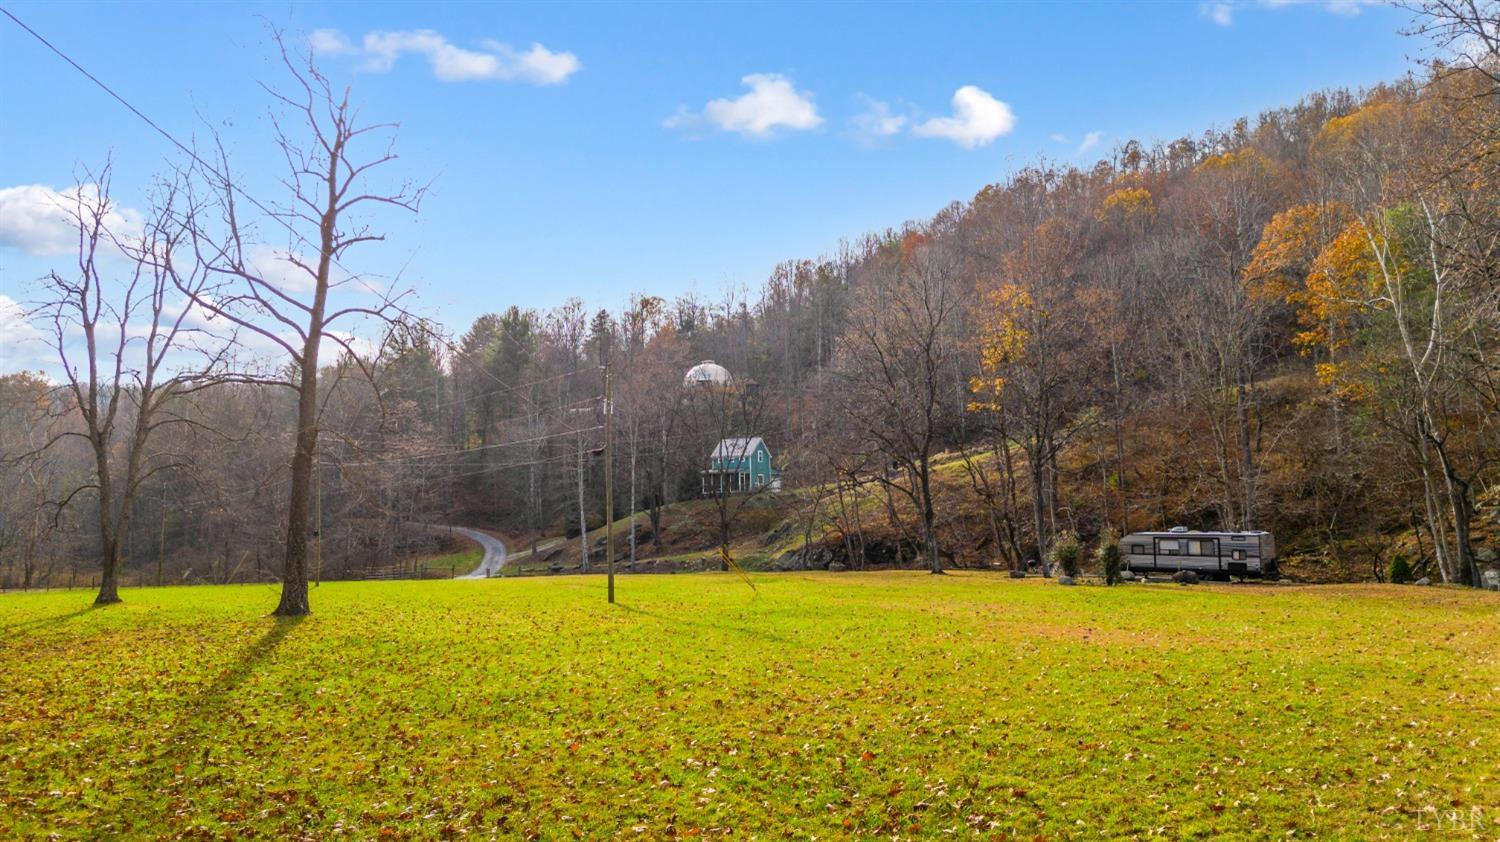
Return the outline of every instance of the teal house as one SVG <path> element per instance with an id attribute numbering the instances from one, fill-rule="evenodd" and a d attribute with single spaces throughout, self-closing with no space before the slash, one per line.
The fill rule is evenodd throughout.
<path id="1" fill-rule="evenodd" d="M 702 472 L 703 496 L 752 492 L 766 489 L 779 491 L 781 483 L 780 474 L 772 468 L 772 455 L 761 437 L 729 438 L 721 440 L 712 452 L 708 469 Z"/>

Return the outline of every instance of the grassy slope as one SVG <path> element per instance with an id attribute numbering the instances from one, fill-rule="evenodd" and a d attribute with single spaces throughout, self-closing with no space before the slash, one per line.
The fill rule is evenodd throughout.
<path id="1" fill-rule="evenodd" d="M 316 615 L 296 623 L 266 618 L 276 591 L 262 586 L 125 591 L 126 605 L 89 611 L 84 592 L 0 596 L 0 837 L 178 835 L 438 836 L 458 831 L 567 837 L 639 832 L 650 838 L 725 830 L 922 835 L 984 827 L 1057 838 L 1126 834 L 1242 838 L 1308 834 L 1409 839 L 1427 807 L 1485 810 L 1491 827 L 1500 817 L 1500 598 L 1471 591 L 1363 586 L 1295 588 L 1133 586 L 1073 588 L 976 574 L 758 575 L 756 594 L 728 575 L 627 577 L 619 606 L 605 605 L 602 577 L 446 582 L 326 583 L 312 594 Z"/>

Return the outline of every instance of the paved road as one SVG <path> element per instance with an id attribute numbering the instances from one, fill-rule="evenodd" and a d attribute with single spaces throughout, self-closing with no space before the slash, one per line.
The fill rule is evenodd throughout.
<path id="1" fill-rule="evenodd" d="M 507 558 L 507 550 L 500 540 L 486 533 L 467 528 L 454 526 L 450 527 L 452 531 L 477 543 L 484 549 L 484 555 L 479 566 L 474 571 L 457 578 L 468 579 L 480 579 L 499 574 Z"/>

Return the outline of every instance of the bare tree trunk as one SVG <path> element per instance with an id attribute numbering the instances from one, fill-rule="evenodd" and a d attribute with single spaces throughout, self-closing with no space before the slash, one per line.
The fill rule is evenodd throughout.
<path id="1" fill-rule="evenodd" d="M 851 487 L 851 496 L 856 539 L 858 547 L 859 561 L 859 569 L 864 570 L 866 565 L 867 557 L 867 545 L 862 523 L 861 507 L 858 495 L 858 485 Z"/>
<path id="2" fill-rule="evenodd" d="M 307 565 L 307 543 L 311 509 L 312 476 L 318 438 L 318 366 L 339 209 L 339 167 L 343 160 L 341 149 L 328 157 L 326 174 L 327 200 L 320 222 L 320 251 L 315 280 L 314 295 L 299 361 L 298 402 L 298 419 L 293 457 L 291 463 L 290 492 L 281 596 L 274 615 L 286 617 L 303 616 L 309 613 Z"/>
<path id="3" fill-rule="evenodd" d="M 1047 443 L 1048 455 L 1046 462 L 1047 473 L 1046 478 L 1046 496 L 1049 519 L 1050 535 L 1058 535 L 1058 486 L 1060 474 L 1057 462 L 1057 455 L 1058 449 L 1054 441 L 1049 438 Z"/>
<path id="4" fill-rule="evenodd" d="M 304 616 L 310 612 L 308 593 L 307 560 L 308 533 L 310 518 L 311 483 L 317 436 L 317 350 L 319 331 L 309 331 L 308 341 L 304 346 L 298 404 L 298 426 L 291 466 L 288 515 L 281 594 L 278 605 L 273 614 L 284 617 Z M 313 324 L 319 323 L 322 318 L 314 318 Z"/>
<path id="5" fill-rule="evenodd" d="M 659 547 L 662 540 L 662 508 L 670 501 L 669 492 L 669 471 L 668 446 L 669 438 L 665 425 L 661 431 L 661 454 L 658 462 L 660 475 L 659 491 L 654 494 L 649 509 L 649 513 L 653 534 L 652 541 Z"/>
<path id="6" fill-rule="evenodd" d="M 1242 529 L 1249 530 L 1257 528 L 1256 485 L 1255 469 L 1250 431 L 1250 402 L 1248 378 L 1243 378 L 1241 383 L 1236 387 L 1236 414 L 1240 465 L 1239 469 L 1242 494 L 1241 513 Z"/>
<path id="7" fill-rule="evenodd" d="M 94 605 L 107 605 L 121 602 L 118 592 L 119 549 L 114 520 L 113 484 L 109 462 L 109 444 L 96 433 L 91 436 L 94 446 L 99 502 L 99 531 L 101 543 L 101 583 Z"/>
<path id="8" fill-rule="evenodd" d="M 1123 385 L 1117 344 L 1112 338 L 1110 347 L 1112 386 L 1113 415 L 1112 420 L 1115 456 L 1115 469 L 1113 495 L 1120 506 L 1120 519 L 1117 525 L 1122 535 L 1129 530 L 1126 523 L 1128 517 L 1125 504 L 1127 488 L 1125 479 L 1126 463 L 1124 434 Z"/>
<path id="9" fill-rule="evenodd" d="M 1006 426 L 1005 418 L 1003 413 L 1000 417 L 999 434 L 995 448 L 1003 464 L 1005 473 L 1007 510 L 1007 531 L 1012 553 L 1012 569 L 1021 569 L 1024 565 L 1024 556 L 1017 537 L 1019 514 L 1019 506 L 1017 498 L 1017 481 L 1013 456 Z"/>
<path id="10" fill-rule="evenodd" d="M 1214 407 L 1210 406 L 1209 413 L 1214 439 L 1214 454 L 1218 466 L 1221 485 L 1221 516 L 1226 526 L 1234 526 L 1241 522 L 1235 501 L 1234 484 L 1232 475 L 1227 432 L 1224 428 L 1224 421 Z"/>
<path id="11" fill-rule="evenodd" d="M 1459 476 L 1444 444 L 1436 439 L 1432 445 L 1439 457 L 1446 481 L 1446 488 L 1454 522 L 1455 560 L 1458 567 L 1458 580 L 1462 584 L 1476 588 L 1480 583 L 1477 566 L 1474 561 L 1470 532 L 1470 522 L 1473 510 L 1470 482 Z"/>
<path id="12" fill-rule="evenodd" d="M 1044 565 L 1050 536 L 1047 530 L 1045 494 L 1046 471 L 1045 464 L 1037 453 L 1029 456 L 1032 491 L 1032 504 L 1037 557 L 1035 561 Z"/>
<path id="13" fill-rule="evenodd" d="M 916 464 L 916 478 L 920 484 L 922 503 L 922 542 L 926 543 L 927 565 L 927 572 L 942 576 L 942 557 L 938 553 L 938 530 L 936 526 L 938 515 L 933 508 L 932 468 L 925 454 Z"/>
<path id="14" fill-rule="evenodd" d="M 580 568 L 582 572 L 590 572 L 590 549 L 588 545 L 588 534 L 586 514 L 585 491 L 585 465 L 582 433 L 577 436 L 577 496 L 580 533 Z"/>
<path id="15" fill-rule="evenodd" d="M 118 592 L 118 580 L 119 560 L 117 548 L 112 543 L 104 548 L 101 556 L 101 581 L 99 590 L 94 601 L 94 605 L 107 605 L 121 602 Z"/>
<path id="16" fill-rule="evenodd" d="M 1424 490 L 1424 503 L 1430 531 L 1433 539 L 1435 557 L 1442 581 L 1447 584 L 1452 581 L 1448 554 L 1446 530 L 1443 517 L 1437 503 L 1435 486 L 1426 457 L 1425 448 L 1420 448 L 1423 452 L 1419 454 Z"/>
<path id="17" fill-rule="evenodd" d="M 22 561 L 22 590 L 29 590 L 32 586 L 36 565 L 36 552 L 42 529 L 42 512 L 46 497 L 45 487 L 36 475 L 35 466 L 28 466 L 28 477 L 35 484 L 35 499 L 32 511 L 32 520 Z"/>
<path id="18" fill-rule="evenodd" d="M 838 498 L 840 531 L 844 542 L 847 562 L 852 567 L 856 566 L 852 536 L 849 526 L 850 522 L 848 508 L 846 504 L 844 485 L 842 480 L 837 480 L 836 487 Z"/>
<path id="19" fill-rule="evenodd" d="M 629 538 L 629 563 L 633 571 L 637 556 L 637 530 L 636 526 L 637 502 L 637 458 L 638 448 L 636 444 L 637 439 L 636 435 L 632 434 L 631 441 L 629 496 L 630 515 Z"/>

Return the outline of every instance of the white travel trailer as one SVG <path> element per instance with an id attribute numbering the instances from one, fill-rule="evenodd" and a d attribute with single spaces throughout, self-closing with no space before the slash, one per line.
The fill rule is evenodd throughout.
<path id="1" fill-rule="evenodd" d="M 1191 531 L 1183 527 L 1175 527 L 1165 532 L 1137 532 L 1124 536 L 1119 543 L 1125 565 L 1135 573 L 1193 571 L 1204 577 L 1221 579 L 1255 577 L 1278 578 L 1277 551 L 1273 534 L 1263 531 L 1227 532 L 1209 532 Z"/>

